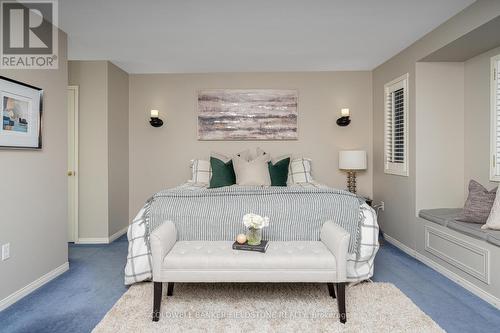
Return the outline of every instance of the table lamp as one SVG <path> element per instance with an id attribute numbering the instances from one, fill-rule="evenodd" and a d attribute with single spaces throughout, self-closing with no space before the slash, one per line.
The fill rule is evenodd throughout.
<path id="1" fill-rule="evenodd" d="M 367 170 L 367 156 L 366 151 L 358 150 L 344 150 L 339 152 L 339 169 L 347 171 L 347 187 L 350 192 L 356 193 L 356 170 Z"/>

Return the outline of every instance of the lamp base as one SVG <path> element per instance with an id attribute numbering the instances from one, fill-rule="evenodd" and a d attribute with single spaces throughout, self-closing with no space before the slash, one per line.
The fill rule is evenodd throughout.
<path id="1" fill-rule="evenodd" d="M 347 187 L 349 192 L 356 194 L 356 172 L 351 170 L 350 170 L 348 171 L 347 172 Z"/>
<path id="2" fill-rule="evenodd" d="M 163 125 L 163 121 L 161 119 L 157 118 L 151 118 L 150 122 L 151 126 L 156 127 L 161 127 Z"/>

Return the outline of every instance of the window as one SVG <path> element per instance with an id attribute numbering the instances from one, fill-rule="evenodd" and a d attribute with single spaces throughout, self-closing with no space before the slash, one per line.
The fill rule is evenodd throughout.
<path id="1" fill-rule="evenodd" d="M 388 83 L 384 86 L 385 94 L 385 119 L 384 142 L 384 173 L 404 176 L 408 176 L 408 74 L 406 74 Z"/>
<path id="2" fill-rule="evenodd" d="M 491 158 L 490 163 L 490 180 L 496 181 L 500 181 L 500 81 L 499 77 L 500 63 L 500 55 L 491 58 L 491 100 L 490 104 L 491 112 L 491 131 L 490 154 Z"/>

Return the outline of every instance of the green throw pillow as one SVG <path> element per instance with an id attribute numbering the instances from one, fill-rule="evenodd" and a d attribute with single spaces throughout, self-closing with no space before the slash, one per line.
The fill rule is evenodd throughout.
<path id="1" fill-rule="evenodd" d="M 271 186 L 287 186 L 287 181 L 289 169 L 290 158 L 286 158 L 277 162 L 273 166 L 272 162 L 268 162 L 268 166 L 271 180 Z"/>
<path id="2" fill-rule="evenodd" d="M 210 180 L 210 184 L 209 188 L 216 188 L 226 186 L 234 185 L 236 182 L 236 178 L 233 166 L 232 160 L 226 163 L 219 159 L 210 156 L 210 163 L 212 172 L 212 176 Z"/>

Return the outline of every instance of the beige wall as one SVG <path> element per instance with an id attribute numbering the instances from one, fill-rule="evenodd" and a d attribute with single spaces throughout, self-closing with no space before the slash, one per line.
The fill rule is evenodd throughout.
<path id="1" fill-rule="evenodd" d="M 415 162 L 416 178 L 416 210 L 447 207 L 460 207 L 464 201 L 464 94 L 464 63 L 455 63 L 442 62 L 438 63 L 416 63 L 416 70 L 416 118 L 416 158 Z"/>
<path id="2" fill-rule="evenodd" d="M 128 221 L 128 74 L 123 71 L 108 61 L 69 61 L 69 84 L 79 86 L 79 236 L 80 240 L 91 241 L 98 239 L 104 239 L 127 227 Z"/>
<path id="3" fill-rule="evenodd" d="M 416 222 L 416 183 L 415 160 L 416 156 L 415 115 L 418 110 L 415 103 L 415 70 L 417 61 L 437 50 L 463 35 L 500 15 L 500 1 L 480 0 L 470 6 L 380 66 L 373 70 L 373 133 L 374 167 L 373 184 L 375 201 L 384 200 L 386 205 L 385 211 L 380 215 L 379 221 L 384 232 L 410 248 L 415 249 L 416 245 Z M 383 174 L 383 146 L 384 84 L 406 73 L 410 73 L 409 85 L 409 178 Z"/>
<path id="4" fill-rule="evenodd" d="M 91 238 L 104 237 L 108 235 L 108 143 L 107 130 L 108 122 L 107 111 L 108 107 L 107 103 L 108 97 L 107 84 L 107 61 L 69 61 L 69 84 L 79 86 L 79 218 L 79 238 Z"/>
<path id="5" fill-rule="evenodd" d="M 345 188 L 345 175 L 338 170 L 338 149 L 366 149 L 371 160 L 371 72 L 318 72 L 316 73 L 237 73 L 215 74 L 162 74 L 130 75 L 130 216 L 134 216 L 147 198 L 160 189 L 174 186 L 186 181 L 190 176 L 189 161 L 194 158 L 208 158 L 210 151 L 233 153 L 246 148 L 254 149 L 259 146 L 275 155 L 289 153 L 312 158 L 314 176 L 319 181 L 336 187 Z M 225 141 L 209 142 L 197 140 L 197 130 L 196 91 L 205 88 L 272 88 L 297 89 L 299 94 L 299 117 L 298 122 L 299 140 L 266 142 L 247 141 L 231 142 Z M 359 193 L 371 196 L 372 190 L 371 172 L 372 168 L 370 162 L 367 172 L 360 173 L 358 185 Z M 350 107 L 352 115 L 352 122 L 350 126 L 341 128 L 335 124 L 340 112 L 340 107 Z M 161 118 L 166 122 L 162 128 L 152 128 L 148 122 L 150 109 L 159 109 Z"/>
<path id="6" fill-rule="evenodd" d="M 0 167 L 2 178 L 0 196 L 0 209 L 3 213 L 0 218 L 0 244 L 10 243 L 11 258 L 6 261 L 0 261 L 0 301 L 4 298 L 67 262 L 67 174 L 67 71 L 66 34 L 60 32 L 59 37 L 59 68 L 55 70 L 0 70 L 0 75 L 39 87 L 44 90 L 43 109 L 43 147 L 42 151 L 0 150 Z"/>
<path id="7" fill-rule="evenodd" d="M 489 181 L 490 149 L 490 80 L 491 76 L 490 67 L 490 57 L 500 54 L 500 48 L 496 48 L 473 58 L 465 62 L 465 166 L 465 186 L 467 186 L 470 179 L 474 179 L 482 184 L 491 188 L 498 185 L 498 183 Z"/>
<path id="8" fill-rule="evenodd" d="M 129 180 L 129 131 L 128 127 L 129 91 L 129 87 L 128 74 L 113 64 L 108 62 L 108 166 L 108 214 L 109 226 L 108 235 L 110 236 L 120 231 L 128 226 Z"/>

